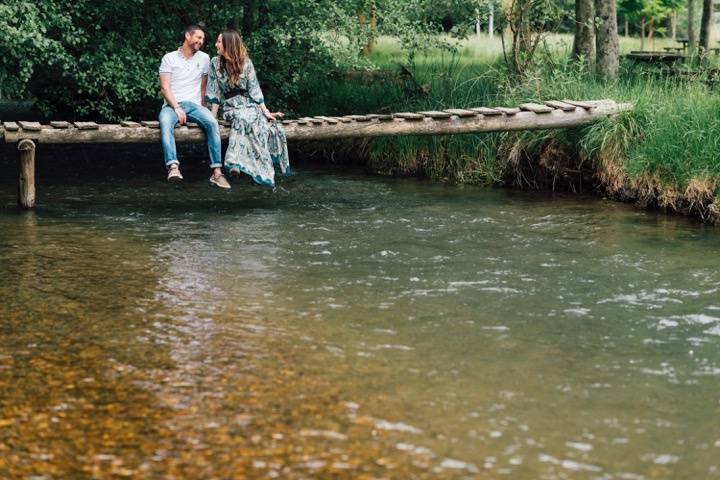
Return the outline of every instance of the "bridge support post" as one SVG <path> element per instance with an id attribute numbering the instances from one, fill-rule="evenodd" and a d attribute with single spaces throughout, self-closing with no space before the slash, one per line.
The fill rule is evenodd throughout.
<path id="1" fill-rule="evenodd" d="M 35 182 L 35 153 L 36 147 L 34 142 L 29 139 L 23 139 L 18 144 L 18 204 L 21 208 L 28 209 L 33 209 L 35 206 L 36 195 Z"/>

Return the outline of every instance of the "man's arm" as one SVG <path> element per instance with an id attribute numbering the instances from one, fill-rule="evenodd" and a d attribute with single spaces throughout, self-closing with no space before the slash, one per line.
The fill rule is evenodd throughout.
<path id="1" fill-rule="evenodd" d="M 208 79 L 208 75 L 207 74 L 202 76 L 201 85 L 201 105 L 203 106 L 207 106 L 206 103 L 205 97 L 207 88 Z"/>
<path id="2" fill-rule="evenodd" d="M 174 109 L 176 113 L 181 124 L 185 124 L 187 120 L 186 114 L 175 100 L 170 88 L 170 84 L 171 76 L 168 74 L 163 74 L 159 75 L 160 81 L 161 92 L 166 102 L 170 107 Z"/>

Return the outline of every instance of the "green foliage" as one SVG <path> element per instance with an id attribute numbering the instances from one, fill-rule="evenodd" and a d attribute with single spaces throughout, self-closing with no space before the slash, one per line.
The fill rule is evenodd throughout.
<path id="1" fill-rule="evenodd" d="M 626 19 L 631 22 L 636 24 L 644 19 L 647 23 L 651 22 L 658 23 L 665 21 L 671 16 L 673 12 L 677 12 L 686 6 L 687 0 L 618 0 L 617 9 L 619 19 Z M 663 27 L 655 28 L 655 33 L 666 33 L 667 29 Z"/>
<path id="2" fill-rule="evenodd" d="M 0 29 L 3 33 L 0 45 L 0 93 L 7 98 L 21 95 L 35 74 L 38 64 L 61 75 L 68 72 L 73 64 L 67 48 L 77 43 L 84 33 L 73 25 L 71 16 L 68 11 L 53 3 L 43 2 L 10 1 L 0 3 Z"/>
<path id="3" fill-rule="evenodd" d="M 162 55 L 178 47 L 181 40 L 180 32 L 188 23 L 201 23 L 207 26 L 205 51 L 214 56 L 214 39 L 222 29 L 239 24 L 238 17 L 246 13 L 240 2 L 183 1 L 171 3 L 159 0 L 131 0 L 120 2 L 99 2 L 92 0 L 5 0 L 0 6 L 0 26 L 3 32 L 0 48 L 0 81 L 2 96 L 10 98 L 35 97 L 45 113 L 63 112 L 63 116 L 115 120 L 126 117 L 155 115 L 160 102 L 157 71 Z M 363 63 L 359 54 L 367 39 L 347 5 L 329 0 L 267 0 L 253 14 L 252 36 L 245 39 L 259 72 L 260 79 L 273 108 L 294 108 L 299 98 L 314 93 L 313 80 Z"/>

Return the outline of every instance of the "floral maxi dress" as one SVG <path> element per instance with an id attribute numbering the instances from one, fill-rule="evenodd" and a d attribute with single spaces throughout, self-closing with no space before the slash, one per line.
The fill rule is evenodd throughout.
<path id="1" fill-rule="evenodd" d="M 250 176 L 257 183 L 274 188 L 274 165 L 278 165 L 282 174 L 289 174 L 289 160 L 286 137 L 282 127 L 276 122 L 270 122 L 258 107 L 265 102 L 257 78 L 252 61 L 247 57 L 237 84 L 231 86 L 226 72 L 219 72 L 220 60 L 216 55 L 211 61 L 208 83 L 205 97 L 208 104 L 215 103 L 223 106 L 223 119 L 230 123 L 229 143 L 225 158 L 225 170 L 237 169 Z M 225 95 L 229 92 L 238 90 L 242 93 L 226 99 Z"/>

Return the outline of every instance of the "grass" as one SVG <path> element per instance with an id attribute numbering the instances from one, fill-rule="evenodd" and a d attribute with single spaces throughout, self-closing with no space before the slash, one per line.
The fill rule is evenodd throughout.
<path id="1" fill-rule="evenodd" d="M 376 139 L 362 144 L 367 163 L 376 172 L 391 175 L 414 175 L 456 182 L 539 188 L 565 188 L 576 190 L 589 183 L 605 194 L 647 207 L 659 207 L 692 214 L 716 223 L 720 218 L 720 209 L 715 201 L 720 190 L 720 94 L 707 84 L 703 75 L 682 77 L 663 75 L 659 70 L 622 63 L 619 79 L 613 82 L 601 82 L 568 61 L 572 38 L 565 35 L 552 35 L 545 43 L 536 72 L 521 81 L 511 79 L 502 60 L 502 46 L 499 38 L 475 38 L 460 42 L 454 55 L 437 50 L 417 56 L 408 76 L 390 75 L 382 81 L 337 79 L 321 82 L 312 104 L 304 107 L 303 114 L 336 114 L 403 111 L 517 104 L 526 101 L 563 98 L 586 99 L 610 98 L 634 103 L 633 111 L 581 129 L 533 131 L 435 137 L 401 137 Z M 397 71 L 406 59 L 395 39 L 380 38 L 369 59 L 382 70 Z M 621 39 L 621 51 L 639 50 L 639 39 Z M 654 48 L 659 49 L 672 43 L 669 39 L 658 39 Z"/>

